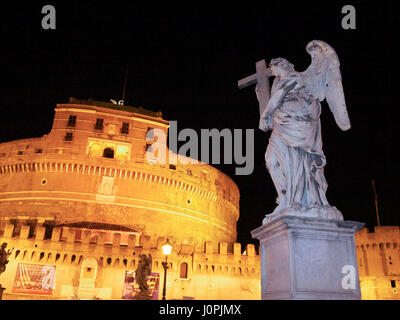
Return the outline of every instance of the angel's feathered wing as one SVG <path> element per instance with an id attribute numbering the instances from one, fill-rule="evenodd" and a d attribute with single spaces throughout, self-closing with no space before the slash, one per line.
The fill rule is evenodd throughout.
<path id="1" fill-rule="evenodd" d="M 303 74 L 306 84 L 307 89 L 313 96 L 321 101 L 326 98 L 328 104 L 338 126 L 344 131 L 345 131 L 351 128 L 350 120 L 348 114 L 344 94 L 340 69 L 340 63 L 336 53 L 330 45 L 320 40 L 314 40 L 307 45 L 306 50 L 312 57 L 312 63 Z"/>

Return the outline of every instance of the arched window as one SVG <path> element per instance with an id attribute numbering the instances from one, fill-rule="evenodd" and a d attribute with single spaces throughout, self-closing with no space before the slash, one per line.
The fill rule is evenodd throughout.
<path id="1" fill-rule="evenodd" d="M 111 148 L 105 148 L 103 152 L 103 157 L 108 158 L 109 158 L 113 159 L 114 157 L 114 150 Z"/>
<path id="2" fill-rule="evenodd" d="M 187 279 L 188 271 L 188 264 L 186 262 L 182 262 L 180 266 L 180 278 L 183 279 Z"/>

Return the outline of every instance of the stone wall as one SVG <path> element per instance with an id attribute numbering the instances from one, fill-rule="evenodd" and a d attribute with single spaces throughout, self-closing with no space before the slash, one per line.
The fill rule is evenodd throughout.
<path id="1" fill-rule="evenodd" d="M 152 254 L 152 271 L 160 274 L 160 300 L 162 295 L 163 273 L 162 263 L 165 259 L 160 246 L 167 240 L 162 237 L 157 238 L 141 235 L 138 247 L 135 237 L 130 236 L 126 245 L 120 245 L 120 235 L 115 232 L 111 244 L 105 244 L 104 239 L 104 233 L 100 235 L 96 243 L 90 243 L 90 230 L 84 230 L 80 241 L 76 242 L 76 230 L 68 228 L 54 228 L 49 236 L 43 226 L 36 226 L 34 232 L 29 229 L 33 226 L 26 226 L 21 229 L 18 237 L 12 236 L 14 232 L 14 224 L 7 223 L 4 228 L 4 233 L 0 238 L 0 242 L 8 242 L 8 249 L 14 249 L 6 271 L 0 278 L 1 284 L 7 289 L 4 294 L 3 299 L 48 299 L 49 296 L 30 294 L 32 295 L 12 293 L 12 289 L 17 270 L 18 263 L 27 263 L 56 266 L 56 285 L 50 299 L 71 299 L 84 298 L 107 299 L 121 299 L 126 270 L 135 271 L 141 254 Z M 253 244 L 247 245 L 244 252 L 240 243 L 215 242 L 206 241 L 200 251 L 193 245 L 187 244 L 172 243 L 173 249 L 168 261 L 170 267 L 167 277 L 167 299 L 260 299 L 260 259 Z M 93 281 L 94 286 L 91 290 L 85 282 L 84 268 L 89 260 L 95 261 L 96 275 Z M 181 278 L 181 263 L 187 263 L 187 277 Z M 36 236 L 28 238 L 31 233 Z"/>

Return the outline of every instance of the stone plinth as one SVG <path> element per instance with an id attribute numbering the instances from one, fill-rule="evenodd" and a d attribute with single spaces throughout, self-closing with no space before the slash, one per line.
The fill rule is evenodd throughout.
<path id="1" fill-rule="evenodd" d="M 271 221 L 252 231 L 252 236 L 260 241 L 261 271 L 261 295 L 263 300 L 298 299 L 337 299 L 341 300 L 356 299 L 361 299 L 355 243 L 355 233 L 365 225 L 358 222 L 317 219 L 308 217 L 288 216 L 283 215 Z"/>

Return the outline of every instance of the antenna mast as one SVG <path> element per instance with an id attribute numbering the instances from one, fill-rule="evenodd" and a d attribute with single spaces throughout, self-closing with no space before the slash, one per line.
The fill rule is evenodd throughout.
<path id="1" fill-rule="evenodd" d="M 127 67 L 125 75 L 124 88 L 123 86 L 122 101 L 124 105 L 125 97 L 126 86 L 128 73 L 128 68 Z"/>
<path id="2" fill-rule="evenodd" d="M 377 219 L 378 225 L 379 227 L 380 225 L 379 213 L 378 206 L 378 199 L 375 186 L 374 180 L 372 180 L 372 185 L 374 193 L 375 205 Z"/>

